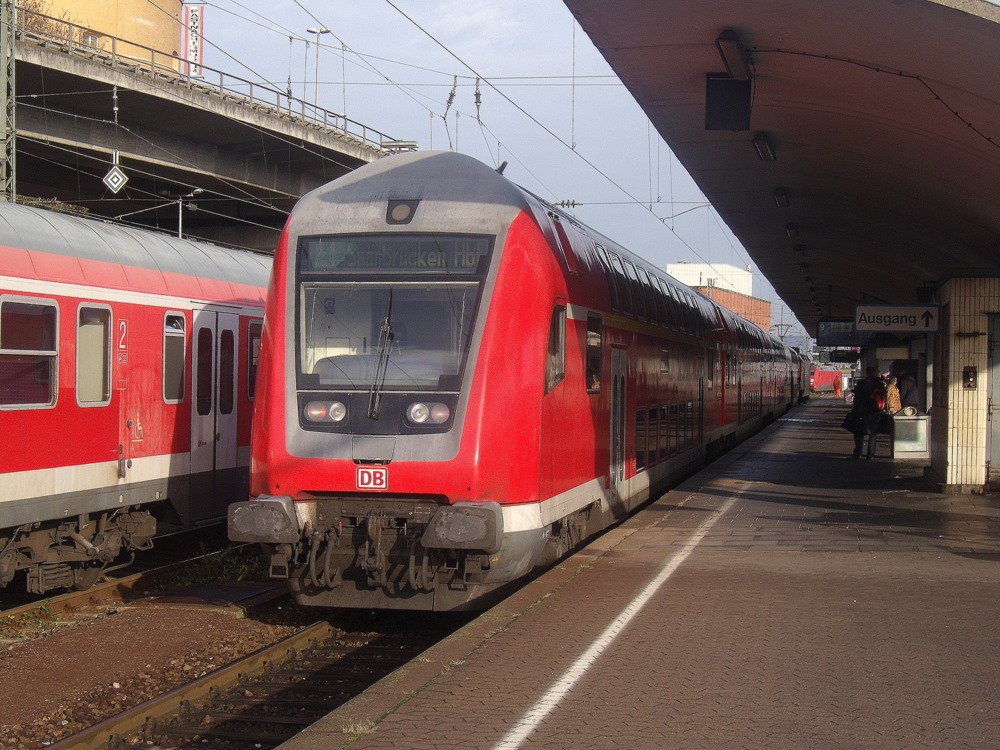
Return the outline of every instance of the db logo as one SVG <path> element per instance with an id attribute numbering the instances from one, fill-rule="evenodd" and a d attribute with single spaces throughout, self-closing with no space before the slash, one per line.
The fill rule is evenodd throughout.
<path id="1" fill-rule="evenodd" d="M 387 490 L 388 486 L 388 469 L 385 467 L 358 467 L 356 477 L 356 483 L 357 489 L 378 490 Z"/>

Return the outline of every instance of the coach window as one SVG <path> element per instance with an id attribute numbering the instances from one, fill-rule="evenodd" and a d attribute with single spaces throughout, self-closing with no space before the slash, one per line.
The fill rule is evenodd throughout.
<path id="1" fill-rule="evenodd" d="M 163 399 L 165 403 L 176 404 L 182 402 L 184 398 L 185 374 L 186 327 L 184 314 L 176 313 L 166 313 L 164 320 L 163 343 Z"/>
<path id="2" fill-rule="evenodd" d="M 602 378 L 602 316 L 589 312 L 587 319 L 585 366 L 587 393 L 600 393 Z"/>
<path id="3" fill-rule="evenodd" d="M 565 306 L 557 306 L 553 312 L 550 327 L 550 332 L 547 349 L 546 384 L 546 393 L 552 391 L 555 386 L 562 381 L 565 375 L 565 344 L 566 310 Z"/>
<path id="4" fill-rule="evenodd" d="M 621 312 L 621 292 L 619 288 L 618 280 L 613 270 L 605 248 L 599 244 L 595 244 L 595 250 L 599 260 L 605 272 L 608 282 L 612 305 L 613 312 Z"/>
<path id="5" fill-rule="evenodd" d="M 31 298 L 8 298 L 0 298 L 0 407 L 49 407 L 55 405 L 57 376 L 58 307 L 54 301 Z"/>
<path id="6" fill-rule="evenodd" d="M 636 472 L 643 470 L 646 465 L 647 433 L 646 410 L 641 408 L 636 415 L 636 430 L 635 434 L 636 444 L 635 450 Z"/>
<path id="7" fill-rule="evenodd" d="M 111 361 L 111 309 L 106 307 L 80 306 L 78 314 L 76 371 L 76 390 L 78 404 L 84 407 L 104 406 L 110 403 L 111 391 L 110 387 Z"/>
<path id="8" fill-rule="evenodd" d="M 233 413 L 234 401 L 235 348 L 235 339 L 233 331 L 227 329 L 220 332 L 219 375 L 219 410 L 221 414 L 226 415 Z"/>
<path id="9" fill-rule="evenodd" d="M 253 401 L 255 397 L 255 390 L 258 371 L 261 345 L 262 331 L 262 323 L 258 321 L 253 321 L 249 323 L 248 332 L 248 399 Z"/>
<path id="10" fill-rule="evenodd" d="M 649 319 L 649 314 L 646 308 L 646 299 L 635 267 L 629 260 L 623 260 L 633 292 L 636 312 L 637 316 L 642 319 Z"/>
<path id="11" fill-rule="evenodd" d="M 197 360 L 198 366 L 195 375 L 195 390 L 196 408 L 198 416 L 207 416 L 212 412 L 213 394 L 213 356 L 214 340 L 213 331 L 206 327 L 198 328 L 197 347 Z"/>
<path id="12" fill-rule="evenodd" d="M 616 255 L 611 253 L 611 261 L 615 275 L 618 280 L 619 288 L 621 292 L 621 312 L 627 316 L 634 316 L 634 303 L 632 297 L 632 291 L 624 270 L 621 259 Z"/>

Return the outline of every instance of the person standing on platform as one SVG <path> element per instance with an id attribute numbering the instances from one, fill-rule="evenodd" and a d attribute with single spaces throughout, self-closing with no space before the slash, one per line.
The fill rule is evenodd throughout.
<path id="1" fill-rule="evenodd" d="M 886 400 L 886 411 L 890 414 L 894 415 L 900 412 L 902 408 L 901 397 L 900 391 L 897 385 L 897 377 L 890 377 L 888 382 Z"/>
<path id="2" fill-rule="evenodd" d="M 833 393 L 835 398 L 841 398 L 843 394 L 843 384 L 842 386 L 843 377 L 842 375 L 838 375 L 837 379 L 834 380 L 833 387 Z"/>
<path id="3" fill-rule="evenodd" d="M 870 367 L 866 373 L 866 378 L 860 381 L 854 388 L 854 398 L 851 412 L 848 417 L 854 437 L 854 447 L 853 458 L 860 459 L 866 435 L 868 439 L 866 460 L 871 460 L 875 455 L 878 428 L 881 421 L 885 405 L 886 391 L 875 369 Z"/>
<path id="4" fill-rule="evenodd" d="M 919 408 L 919 395 L 916 380 L 908 370 L 901 373 L 898 380 L 898 386 L 902 408 L 908 407 Z"/>

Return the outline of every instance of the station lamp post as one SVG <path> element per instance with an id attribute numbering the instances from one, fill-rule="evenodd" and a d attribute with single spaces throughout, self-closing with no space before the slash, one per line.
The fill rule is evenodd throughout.
<path id="1" fill-rule="evenodd" d="M 320 35 L 330 33 L 330 29 L 321 26 L 319 27 L 311 27 L 307 29 L 307 33 L 315 34 L 316 38 L 315 42 L 316 46 L 315 84 L 314 95 L 314 104 L 318 107 L 319 66 L 320 52 Z"/>

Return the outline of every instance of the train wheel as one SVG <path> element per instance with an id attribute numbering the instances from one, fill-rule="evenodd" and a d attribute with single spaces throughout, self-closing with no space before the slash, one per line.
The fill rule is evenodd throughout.
<path id="1" fill-rule="evenodd" d="M 80 565 L 74 569 L 74 579 L 73 588 L 77 590 L 86 590 L 98 582 L 103 574 L 106 563 L 96 563 L 87 565 Z"/>

